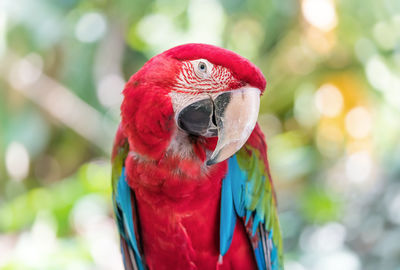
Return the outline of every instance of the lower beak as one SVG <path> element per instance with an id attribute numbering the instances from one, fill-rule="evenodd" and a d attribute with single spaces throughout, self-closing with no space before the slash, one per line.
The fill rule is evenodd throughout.
<path id="1" fill-rule="evenodd" d="M 258 115 L 260 102 L 260 90 L 252 87 L 244 87 L 242 88 L 224 92 L 214 97 L 207 98 L 190 104 L 181 110 L 177 118 L 178 126 L 190 134 L 208 137 L 213 137 L 218 136 L 218 141 L 215 149 L 207 161 L 206 165 L 211 165 L 225 160 L 237 152 L 246 142 L 255 127 Z"/>
<path id="2" fill-rule="evenodd" d="M 215 116 L 218 132 L 218 141 L 215 149 L 211 156 L 207 162 L 207 165 L 211 165 L 226 160 L 234 154 L 246 143 L 254 128 L 258 117 L 260 101 L 260 90 L 252 87 L 247 87 L 231 91 L 225 92 L 216 97 L 214 102 L 215 106 Z"/>

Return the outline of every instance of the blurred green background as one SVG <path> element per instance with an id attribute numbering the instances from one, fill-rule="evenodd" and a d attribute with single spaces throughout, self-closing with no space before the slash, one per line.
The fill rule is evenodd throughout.
<path id="1" fill-rule="evenodd" d="M 152 56 L 175 45 L 190 42 L 210 43 L 230 49 L 248 58 L 261 68 L 268 81 L 267 90 L 263 97 L 259 121 L 266 135 L 272 172 L 277 190 L 287 270 L 323 270 L 400 269 L 400 1 L 396 0 L 284 0 L 241 1 L 237 0 L 92 0 L 0 0 L 0 269 L 122 269 L 116 230 L 111 212 L 109 159 L 112 141 L 119 119 L 119 108 L 123 83 Z"/>

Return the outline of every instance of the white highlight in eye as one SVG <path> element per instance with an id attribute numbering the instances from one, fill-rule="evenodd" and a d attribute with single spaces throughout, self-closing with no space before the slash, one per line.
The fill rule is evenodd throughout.
<path id="1" fill-rule="evenodd" d="M 194 68 L 196 75 L 202 78 L 207 78 L 211 77 L 211 73 L 213 68 L 213 64 L 212 64 L 208 61 L 205 59 L 200 59 L 196 60 L 190 61 Z M 203 63 L 206 65 L 205 71 L 200 69 L 200 64 Z"/>
<path id="2" fill-rule="evenodd" d="M 199 70 L 205 73 L 207 72 L 207 65 L 203 62 L 199 62 L 198 67 Z"/>

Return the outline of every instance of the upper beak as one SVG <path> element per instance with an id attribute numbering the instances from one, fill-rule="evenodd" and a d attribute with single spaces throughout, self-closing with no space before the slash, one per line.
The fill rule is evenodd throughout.
<path id="1" fill-rule="evenodd" d="M 244 145 L 254 129 L 258 115 L 260 103 L 260 90 L 253 87 L 244 87 L 242 88 L 224 92 L 214 97 L 212 97 L 195 102 L 182 109 L 177 118 L 179 127 L 191 134 L 209 137 L 218 136 L 218 141 L 215 149 L 207 161 L 206 165 L 211 165 L 225 160 L 234 154 Z"/>
<path id="2" fill-rule="evenodd" d="M 260 101 L 260 90 L 256 88 L 249 88 L 251 87 L 223 93 L 215 99 L 215 111 L 218 130 L 218 140 L 217 145 L 209 160 L 207 161 L 207 165 L 211 165 L 227 159 L 235 153 L 244 145 L 254 129 L 258 116 Z"/>

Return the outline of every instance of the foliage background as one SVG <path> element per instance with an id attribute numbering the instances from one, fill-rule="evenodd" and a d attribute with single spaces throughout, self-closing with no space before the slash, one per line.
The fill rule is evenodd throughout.
<path id="1" fill-rule="evenodd" d="M 188 42 L 211 43 L 231 49 L 248 58 L 261 68 L 268 81 L 267 92 L 263 97 L 259 120 L 268 140 L 270 161 L 278 195 L 287 270 L 313 269 L 318 270 L 400 269 L 400 1 L 396 0 L 285 0 L 256 0 L 252 1 L 224 0 L 95 0 L 91 1 L 69 0 L 1 0 L 0 8 L 0 269 L 122 269 L 117 238 L 110 205 L 110 170 L 109 157 L 112 139 L 119 119 L 120 93 L 126 80 L 152 56 L 175 45 Z"/>

